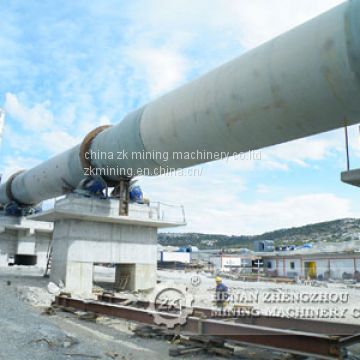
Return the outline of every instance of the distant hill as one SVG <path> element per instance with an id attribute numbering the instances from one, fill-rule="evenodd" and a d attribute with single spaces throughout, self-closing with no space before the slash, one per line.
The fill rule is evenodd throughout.
<path id="1" fill-rule="evenodd" d="M 275 245 L 288 244 L 301 245 L 305 243 L 316 243 L 320 242 L 327 243 L 341 242 L 355 240 L 359 240 L 360 232 L 360 219 L 342 219 L 333 221 L 313 224 L 300 227 L 278 230 L 254 236 L 245 236 L 247 235 L 235 236 L 217 235 L 193 233 L 158 233 L 158 240 L 161 245 L 183 246 L 190 245 L 196 246 L 202 249 L 208 249 L 252 247 L 252 242 L 256 240 L 275 240 Z"/>

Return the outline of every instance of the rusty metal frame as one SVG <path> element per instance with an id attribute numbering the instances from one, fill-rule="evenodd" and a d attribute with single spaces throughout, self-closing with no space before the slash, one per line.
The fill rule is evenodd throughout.
<path id="1" fill-rule="evenodd" d="M 330 336 L 337 336 L 340 334 L 343 336 L 347 335 L 352 336 L 360 333 L 360 326 L 351 324 L 339 323 L 334 324 L 333 322 L 302 319 L 296 319 L 265 316 L 248 316 L 235 319 L 236 322 L 244 324 L 269 327 L 283 329 L 290 329 L 300 331 L 311 332 L 315 330 L 318 333 Z M 129 299 L 117 297 L 110 293 L 97 294 L 98 301 L 109 303 L 122 305 L 123 302 L 128 306 L 133 306 L 138 308 L 147 309 L 150 305 L 150 301 L 137 300 L 129 304 Z M 216 318 L 216 314 L 214 314 L 214 310 L 210 308 L 193 307 L 194 313 L 202 314 L 209 318 Z M 244 306 L 245 311 L 248 306 Z"/>
<path id="2" fill-rule="evenodd" d="M 88 153 L 92 142 L 98 134 L 111 127 L 111 125 L 104 125 L 96 128 L 89 132 L 84 138 L 80 146 L 80 149 L 79 154 L 81 163 L 84 169 L 88 168 L 90 169 L 93 167 L 90 160 L 86 158 L 86 153 Z"/>
<path id="3" fill-rule="evenodd" d="M 311 324 L 311 331 L 301 331 L 283 327 L 284 324 L 278 324 L 278 327 L 271 327 L 271 323 L 265 324 L 247 324 L 236 321 L 225 321 L 217 319 L 199 318 L 192 315 L 182 327 L 176 330 L 184 334 L 217 337 L 241 343 L 262 347 L 274 349 L 295 354 L 310 356 L 315 356 L 322 359 L 343 359 L 346 355 L 346 347 L 360 341 L 360 326 L 350 325 L 351 334 L 327 335 L 321 333 L 321 322 L 317 322 L 318 326 Z M 132 307 L 96 301 L 90 301 L 77 299 L 64 295 L 56 296 L 55 304 L 66 307 L 70 307 L 82 310 L 119 318 L 140 323 L 154 325 L 153 315 L 157 312 Z M 165 316 L 171 318 L 178 316 L 167 312 Z M 337 328 L 337 324 L 332 323 L 333 328 Z M 345 328 L 341 328 L 340 332 L 344 332 Z"/>

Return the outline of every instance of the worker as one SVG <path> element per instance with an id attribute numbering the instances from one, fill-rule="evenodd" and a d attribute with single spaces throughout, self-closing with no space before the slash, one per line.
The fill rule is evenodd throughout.
<path id="1" fill-rule="evenodd" d="M 217 307 L 221 308 L 225 308 L 227 305 L 228 301 L 227 301 L 229 297 L 228 288 L 222 281 L 222 278 L 218 276 L 215 278 L 216 286 L 215 294 L 216 298 L 216 303 Z"/>

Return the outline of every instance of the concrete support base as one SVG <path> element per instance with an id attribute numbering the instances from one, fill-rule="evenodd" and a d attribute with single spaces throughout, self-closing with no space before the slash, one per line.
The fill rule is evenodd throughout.
<path id="1" fill-rule="evenodd" d="M 154 209 L 147 205 L 133 204 L 137 206 L 130 209 L 129 216 L 117 216 L 118 206 L 118 201 L 113 199 L 104 200 L 79 197 L 74 194 L 57 202 L 54 209 L 44 213 L 32 216 L 33 219 L 49 221 L 54 221 L 52 264 L 50 278 L 56 284 L 63 283 L 66 291 L 79 295 L 88 295 L 92 293 L 94 263 L 101 263 L 112 264 L 116 266 L 116 273 L 115 288 L 131 290 L 141 290 L 153 288 L 156 284 L 157 248 L 157 228 L 183 225 L 183 223 L 172 223 L 161 221 L 158 216 L 154 216 Z"/>
<path id="2" fill-rule="evenodd" d="M 17 250 L 17 233 L 9 229 L 9 226 L 12 226 L 18 223 L 19 219 L 15 217 L 4 216 L 0 216 L 0 267 L 7 267 L 10 260 L 14 258 Z"/>
<path id="3" fill-rule="evenodd" d="M 124 290 L 128 290 L 132 291 L 140 289 L 146 284 L 152 285 L 148 287 L 154 287 L 156 284 L 156 272 L 157 268 L 156 265 L 150 264 L 122 264 L 116 265 L 115 280 L 114 288 L 119 291 Z"/>
<path id="4" fill-rule="evenodd" d="M 64 283 L 66 291 L 82 295 L 91 293 L 93 280 L 93 263 L 102 263 L 119 264 L 121 269 L 129 273 L 129 280 L 126 288 L 133 290 L 154 288 L 156 281 L 157 232 L 155 228 L 104 222 L 99 217 L 98 221 L 74 220 L 70 219 L 66 220 L 55 221 L 54 227 L 52 265 L 50 279 L 57 284 Z M 144 268 L 152 271 L 143 277 Z"/>
<path id="5" fill-rule="evenodd" d="M 41 268 L 45 268 L 47 260 L 47 251 L 52 235 L 52 224 L 36 221 L 32 221 L 22 217 L 8 216 L 0 215 L 0 266 L 8 266 L 8 264 L 14 262 L 23 265 L 35 265 Z"/>
<path id="6" fill-rule="evenodd" d="M 71 261 L 66 264 L 65 276 L 63 279 L 59 278 L 59 271 L 56 267 L 52 270 L 51 275 L 51 280 L 57 283 L 63 281 L 66 286 L 66 291 L 77 294 L 91 294 L 93 286 L 93 263 L 87 262 L 79 262 Z"/>
<path id="7" fill-rule="evenodd" d="M 16 254 L 23 255 L 35 255 L 35 249 L 36 239 L 34 235 L 33 237 L 33 230 L 32 232 L 30 228 L 26 229 L 20 229 L 18 232 L 17 250 Z"/>

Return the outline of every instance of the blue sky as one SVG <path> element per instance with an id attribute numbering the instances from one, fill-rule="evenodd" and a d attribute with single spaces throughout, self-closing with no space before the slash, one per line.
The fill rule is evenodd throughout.
<path id="1" fill-rule="evenodd" d="M 20 168 L 28 168 L 53 155 L 77 144 L 88 131 L 101 124 L 119 122 L 128 112 L 293 27 L 342 2 L 341 0 L 305 0 L 294 2 L 286 0 L 196 0 L 143 0 L 137 1 L 105 0 L 71 1 L 1 0 L 0 8 L 0 105 L 7 113 L 0 156 L 0 168 L 6 177 Z M 262 150 L 261 161 L 221 161 L 204 166 L 202 177 L 166 177 L 140 179 L 144 190 L 151 199 L 175 204 L 184 203 L 189 225 L 180 231 L 235 234 L 254 234 L 273 229 L 345 217 L 357 217 L 360 213 L 360 207 L 357 200 L 358 190 L 340 183 L 339 174 L 345 166 L 343 129 Z M 360 165 L 360 146 L 357 126 L 350 129 L 353 165 Z"/>

